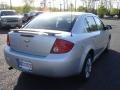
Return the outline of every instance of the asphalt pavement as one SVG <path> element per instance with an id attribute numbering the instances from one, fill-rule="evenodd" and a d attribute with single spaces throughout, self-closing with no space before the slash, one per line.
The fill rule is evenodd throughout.
<path id="1" fill-rule="evenodd" d="M 65 78 L 52 78 L 40 76 L 24 74 L 19 71 L 14 69 L 12 70 L 8 70 L 8 66 L 5 61 L 3 52 L 3 48 L 5 44 L 6 40 L 6 36 L 9 31 L 10 30 L 6 30 L 2 29 L 0 31 L 0 90 L 120 90 L 120 20 L 103 20 L 104 23 L 108 25 L 112 25 L 113 29 L 109 31 L 112 33 L 112 39 L 111 41 L 109 53 L 103 53 L 97 60 L 93 65 L 93 71 L 90 79 L 86 82 L 84 82 L 78 79 L 78 76 L 71 77 Z"/>

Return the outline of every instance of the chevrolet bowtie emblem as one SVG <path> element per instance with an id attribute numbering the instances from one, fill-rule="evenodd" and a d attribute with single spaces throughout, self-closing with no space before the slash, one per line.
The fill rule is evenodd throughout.
<path id="1" fill-rule="evenodd" d="M 24 40 L 25 43 L 29 43 L 31 41 L 29 40 Z"/>

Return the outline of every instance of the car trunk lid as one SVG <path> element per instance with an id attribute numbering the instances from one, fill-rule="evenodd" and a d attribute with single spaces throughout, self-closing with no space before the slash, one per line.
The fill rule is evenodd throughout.
<path id="1" fill-rule="evenodd" d="M 70 36 L 70 33 L 68 33 L 61 31 L 63 32 L 48 30 L 37 30 L 29 29 L 31 30 L 23 29 L 14 29 L 12 33 L 9 34 L 10 40 L 10 46 L 13 50 L 21 52 L 27 54 L 38 55 L 43 56 L 47 56 L 50 52 L 52 48 L 57 37 L 61 37 Z"/>

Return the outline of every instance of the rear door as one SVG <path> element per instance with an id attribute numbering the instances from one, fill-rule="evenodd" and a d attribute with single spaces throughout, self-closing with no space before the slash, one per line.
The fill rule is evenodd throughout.
<path id="1" fill-rule="evenodd" d="M 102 31 L 98 30 L 95 20 L 93 16 L 88 16 L 86 17 L 86 21 L 88 25 L 88 26 L 87 30 L 89 35 L 93 41 L 93 45 L 95 46 L 95 54 L 97 54 L 103 49 L 102 42 L 101 44 L 102 40 L 101 32 Z"/>

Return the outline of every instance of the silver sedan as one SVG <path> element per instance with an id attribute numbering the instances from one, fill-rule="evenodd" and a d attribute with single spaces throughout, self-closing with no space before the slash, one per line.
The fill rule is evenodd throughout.
<path id="1" fill-rule="evenodd" d="M 4 52 L 6 60 L 10 68 L 15 68 L 24 72 L 35 74 L 52 77 L 64 77 L 79 74 L 84 79 L 88 79 L 90 76 L 92 68 L 92 64 L 95 60 L 103 51 L 108 51 L 110 42 L 111 36 L 109 29 L 113 28 L 109 25 L 104 25 L 102 21 L 100 20 L 98 16 L 95 15 L 90 13 L 76 12 L 57 12 L 51 13 L 53 12 L 48 12 L 43 14 L 42 14 L 33 19 L 32 21 L 25 25 L 20 29 L 13 29 L 8 33 L 7 38 L 7 44 L 4 49 Z"/>

